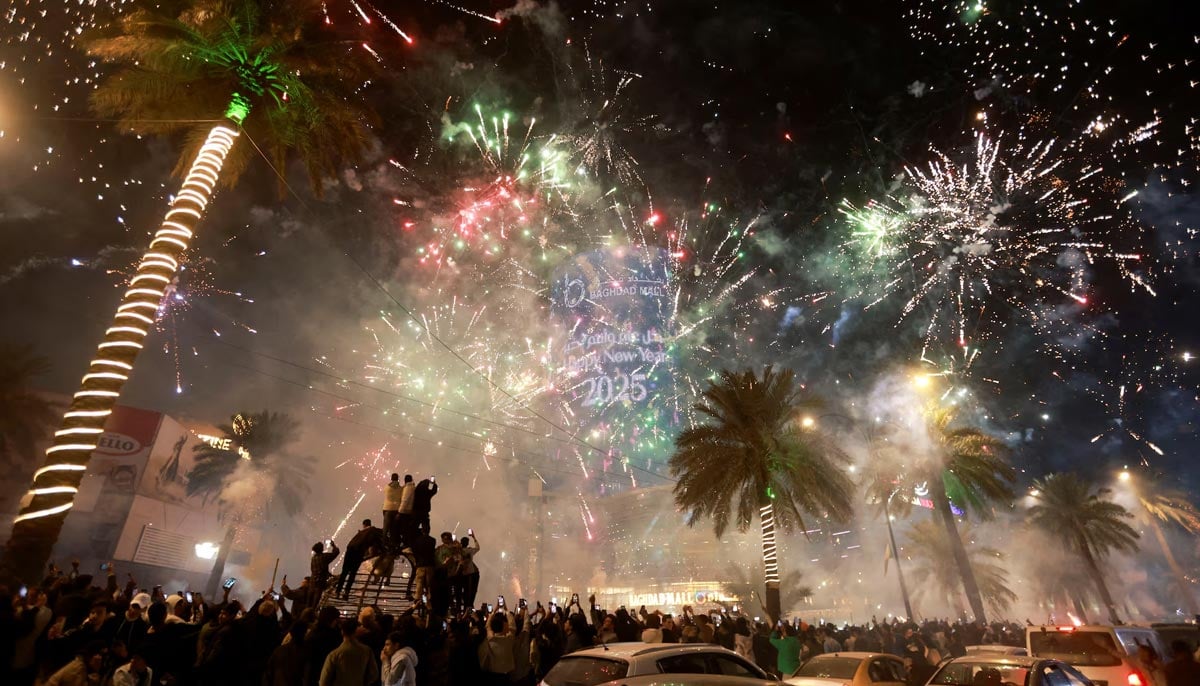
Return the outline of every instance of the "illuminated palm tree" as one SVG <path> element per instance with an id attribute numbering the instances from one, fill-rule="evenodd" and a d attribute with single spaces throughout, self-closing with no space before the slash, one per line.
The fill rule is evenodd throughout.
<path id="1" fill-rule="evenodd" d="M 31 457 L 38 442 L 47 436 L 57 415 L 50 401 L 32 391 L 32 380 L 49 369 L 49 362 L 43 357 L 36 355 L 31 347 L 0 343 L 0 462 L 4 467 L 4 474 L 16 474 L 19 466 L 24 466 Z"/>
<path id="2" fill-rule="evenodd" d="M 194 446 L 195 464 L 187 476 L 187 495 L 217 500 L 221 519 L 227 526 L 206 591 L 214 598 L 238 530 L 252 519 L 263 520 L 283 515 L 290 519 L 302 510 L 303 498 L 310 492 L 308 481 L 313 473 L 314 458 L 294 455 L 287 450 L 299 437 L 298 423 L 287 414 L 264 411 L 257 413 L 240 413 L 232 417 L 230 423 L 218 427 L 221 447 L 207 441 Z"/>
<path id="3" fill-rule="evenodd" d="M 30 582 L 38 578 L 60 531 L 96 443 L 131 371 L 166 291 L 219 182 L 232 183 L 255 152 L 235 143 L 245 135 L 280 175 L 293 160 L 303 165 L 318 192 L 320 182 L 361 157 L 366 145 L 369 118 L 352 91 L 361 85 L 369 64 L 357 43 L 334 42 L 315 33 L 323 28 L 318 0 L 166 1 L 132 12 L 84 42 L 91 57 L 117 67 L 92 95 L 92 106 L 97 115 L 118 120 L 120 129 L 141 135 L 182 134 L 185 142 L 177 171 L 183 175 L 182 187 L 173 195 L 166 215 L 130 281 L 114 316 L 29 490 L 30 500 L 17 517 L 4 560 L 7 572 Z"/>
<path id="4" fill-rule="evenodd" d="M 844 471 L 848 459 L 843 451 L 802 420 L 817 403 L 803 394 L 790 369 L 777 372 L 768 365 L 760 378 L 752 369 L 739 373 L 722 371 L 717 381 L 711 383 L 694 409 L 708 421 L 686 429 L 677 437 L 670 461 L 671 474 L 679 478 L 674 488 L 675 505 L 688 512 L 688 526 L 711 517 L 718 539 L 732 523 L 740 532 L 748 529 L 757 515 L 761 525 L 767 613 L 774 619 L 780 618 L 780 579 L 775 536 L 776 525 L 788 530 L 803 525 L 805 516 L 828 517 L 842 522 L 851 516 L 854 486 Z"/>
<path id="5" fill-rule="evenodd" d="M 959 546 L 955 546 L 947 537 L 947 531 L 932 520 L 923 520 L 912 525 L 908 534 L 908 548 L 912 562 L 910 570 L 918 581 L 915 596 L 934 595 L 943 599 L 961 616 L 964 609 L 962 602 L 962 587 L 955 549 L 960 546 L 965 549 L 982 598 L 991 612 L 1003 615 L 1018 597 L 1007 585 L 1008 576 L 1002 553 L 994 548 L 974 544 L 974 532 L 970 524 L 964 524 L 958 532 Z"/>
<path id="6" fill-rule="evenodd" d="M 1079 555 L 1108 612 L 1109 620 L 1115 624 L 1120 622 L 1115 606 L 1099 564 L 1113 551 L 1133 552 L 1137 550 L 1139 534 L 1126 521 L 1134 516 L 1121 505 L 1107 499 L 1110 489 L 1095 489 L 1075 475 L 1067 473 L 1050 475 L 1034 483 L 1034 487 L 1038 492 L 1035 503 L 1028 512 L 1031 523 Z"/>

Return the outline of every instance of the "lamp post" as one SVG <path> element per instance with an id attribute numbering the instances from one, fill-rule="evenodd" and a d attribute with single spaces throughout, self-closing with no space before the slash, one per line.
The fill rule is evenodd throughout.
<path id="1" fill-rule="evenodd" d="M 901 491 L 895 487 L 884 501 L 884 512 L 889 538 L 890 549 L 895 559 L 899 584 L 907 618 L 911 621 L 915 619 L 906 583 L 903 575 L 898 546 L 895 538 L 890 509 L 891 499 Z M 874 436 L 851 417 L 837 413 L 824 413 L 818 418 L 833 417 L 839 419 L 858 429 L 867 446 L 869 456 L 874 462 Z M 806 430 L 814 427 L 817 420 L 810 416 L 806 416 L 801 419 L 801 424 Z M 898 428 L 902 428 L 893 422 L 879 422 Z M 919 377 L 928 381 L 923 375 Z"/>

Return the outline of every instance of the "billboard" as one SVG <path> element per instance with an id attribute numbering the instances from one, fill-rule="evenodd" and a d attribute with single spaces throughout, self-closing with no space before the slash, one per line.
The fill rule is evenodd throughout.
<path id="1" fill-rule="evenodd" d="M 671 345 L 672 302 L 669 253 L 661 248 L 620 246 L 586 252 L 561 265 L 554 273 L 551 289 L 555 321 L 560 331 L 557 364 L 569 381 L 563 384 L 572 410 L 588 425 L 603 427 L 615 449 L 627 455 L 640 451 L 642 433 L 649 425 L 659 425 L 669 400 L 674 398 L 675 355 Z"/>
<path id="2" fill-rule="evenodd" d="M 196 510 L 203 509 L 206 504 L 200 495 L 189 497 L 186 492 L 187 479 L 195 465 L 194 447 L 204 440 L 174 419 L 168 416 L 163 416 L 156 440 L 149 454 L 145 470 L 141 477 L 137 491 L 139 495 Z"/>

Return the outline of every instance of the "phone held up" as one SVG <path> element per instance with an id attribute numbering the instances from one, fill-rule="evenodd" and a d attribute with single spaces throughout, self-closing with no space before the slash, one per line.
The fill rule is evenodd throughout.
<path id="1" fill-rule="evenodd" d="M 224 589 L 230 589 L 237 583 L 237 579 L 233 577 L 229 577 L 224 581 L 223 586 Z"/>

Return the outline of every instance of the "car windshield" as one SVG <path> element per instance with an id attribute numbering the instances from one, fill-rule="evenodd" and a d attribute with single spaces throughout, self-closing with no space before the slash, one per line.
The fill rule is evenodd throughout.
<path id="1" fill-rule="evenodd" d="M 567 656 L 560 660 L 547 674 L 543 682 L 549 686 L 593 686 L 610 681 L 624 678 L 628 671 L 628 664 L 622 661 L 600 658 Z"/>
<path id="2" fill-rule="evenodd" d="M 1019 686 L 1028 686 L 1028 669 L 1019 666 L 985 661 L 956 661 L 945 665 L 936 673 L 929 683 L 933 685 L 948 686 L 980 686 L 986 684 L 998 685 L 1007 683 Z"/>
<path id="3" fill-rule="evenodd" d="M 1067 632 L 1049 630 L 1030 632 L 1030 647 L 1034 656 L 1061 660 L 1075 666 L 1116 666 L 1121 664 L 1120 653 L 1109 632 L 1078 630 Z"/>
<path id="4" fill-rule="evenodd" d="M 804 664 L 794 673 L 794 677 L 805 677 L 839 679 L 853 679 L 862 659 L 857 658 L 836 656 L 816 656 Z"/>

